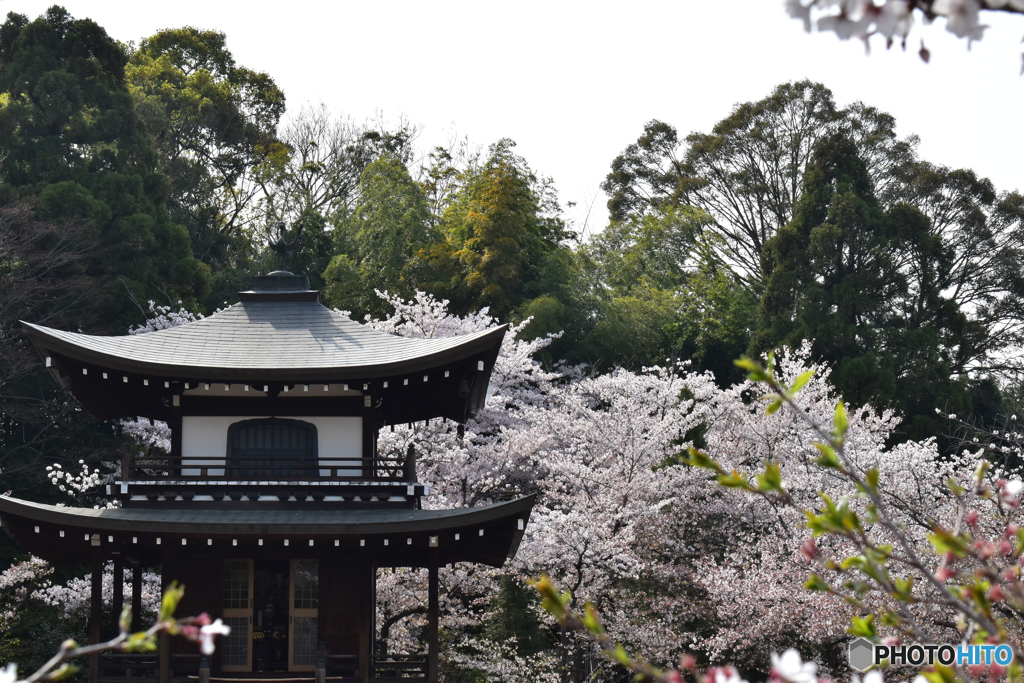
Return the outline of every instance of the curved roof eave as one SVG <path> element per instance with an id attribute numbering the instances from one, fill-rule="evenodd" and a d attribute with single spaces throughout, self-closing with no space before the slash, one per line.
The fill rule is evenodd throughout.
<path id="1" fill-rule="evenodd" d="M 529 514 L 536 501 L 536 494 L 510 501 L 482 507 L 445 510 L 392 509 L 362 510 L 261 510 L 257 516 L 252 509 L 212 511 L 208 510 L 131 508 L 97 509 L 61 507 L 0 496 L 0 515 L 7 514 L 46 524 L 65 525 L 70 528 L 85 528 L 97 532 L 124 532 L 180 534 L 231 534 L 247 537 L 261 535 L 292 534 L 347 536 L 433 532 L 485 524 Z"/>
<path id="2" fill-rule="evenodd" d="M 392 349 L 371 353 L 342 349 L 324 353 L 323 339 L 294 339 L 289 347 L 279 347 L 260 354 L 257 342 L 252 342 L 253 349 L 246 348 L 246 339 L 237 340 L 231 350 L 238 361 L 231 365 L 215 362 L 228 356 L 209 348 L 210 344 L 196 344 L 199 354 L 175 356 L 173 349 L 161 355 L 156 349 L 164 338 L 156 336 L 168 330 L 130 337 L 102 337 L 61 331 L 22 321 L 26 333 L 43 357 L 47 351 L 87 363 L 129 373 L 202 380 L 222 379 L 226 380 L 263 379 L 289 380 L 354 379 L 385 377 L 424 370 L 459 361 L 499 348 L 508 325 L 468 335 L 435 339 L 414 339 L 374 332 L 374 337 L 389 337 L 400 342 L 391 342 Z M 114 346 L 125 347 L 122 354 L 114 353 Z M 303 364 L 303 358 L 321 362 Z M 145 336 L 147 344 L 137 343 Z M 297 353 L 296 349 L 306 350 L 305 354 Z M 205 359 L 212 362 L 199 362 L 195 359 Z"/>

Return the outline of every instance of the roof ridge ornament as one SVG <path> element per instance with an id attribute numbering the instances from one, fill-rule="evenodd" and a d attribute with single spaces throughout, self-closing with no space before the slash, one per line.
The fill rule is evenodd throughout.
<path id="1" fill-rule="evenodd" d="M 294 253 L 294 242 L 288 242 L 285 238 L 286 224 L 280 221 L 277 225 L 279 233 L 278 241 L 270 243 L 269 248 L 276 253 L 278 269 L 267 274 L 253 276 L 251 291 L 239 293 L 241 301 L 319 301 L 319 291 L 310 289 L 308 277 L 304 274 L 294 274 L 284 269 L 288 257 Z"/>
<path id="2" fill-rule="evenodd" d="M 285 234 L 286 226 L 285 222 L 281 221 L 277 225 L 279 233 L 279 237 L 277 241 L 270 244 L 270 249 L 276 253 L 277 257 L 278 272 L 286 272 L 287 258 L 294 253 L 293 244 L 285 240 Z"/>

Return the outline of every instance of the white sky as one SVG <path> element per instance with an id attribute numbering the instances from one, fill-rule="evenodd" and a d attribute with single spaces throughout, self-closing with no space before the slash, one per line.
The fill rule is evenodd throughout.
<path id="1" fill-rule="evenodd" d="M 937 163 L 968 168 L 991 178 L 999 189 L 1024 189 L 1019 168 L 1024 155 L 1021 60 L 1024 17 L 984 14 L 992 28 L 971 50 L 946 32 L 941 19 L 929 27 L 916 26 L 906 53 L 878 42 L 868 57 L 859 41 L 841 42 L 832 34 L 805 34 L 799 22 L 787 18 L 780 0 L 581 2 L 453 2 L 429 1 L 321 2 L 294 0 L 272 2 L 64 0 L 72 16 L 93 18 L 119 41 L 138 40 L 161 29 L 188 25 L 224 31 L 238 64 L 268 72 L 285 91 L 290 113 L 307 103 L 325 102 L 331 110 L 362 120 L 380 111 L 390 121 L 402 116 L 423 128 L 417 144 L 424 149 L 446 142 L 454 132 L 481 147 L 508 136 L 537 173 L 553 177 L 562 200 L 579 204 L 566 215 L 582 228 L 587 204 L 594 206 L 588 229 L 599 230 L 606 220 L 605 197 L 599 188 L 613 158 L 640 134 L 645 121 L 655 117 L 677 126 L 681 134 L 708 130 L 739 102 L 761 99 L 780 82 L 809 78 L 827 84 L 841 106 L 857 99 L 895 115 L 900 135 L 919 134 L 921 156 Z M 53 0 L 0 0 L 0 11 L 40 15 Z M 926 66 L 916 54 L 922 36 L 933 56 Z"/>

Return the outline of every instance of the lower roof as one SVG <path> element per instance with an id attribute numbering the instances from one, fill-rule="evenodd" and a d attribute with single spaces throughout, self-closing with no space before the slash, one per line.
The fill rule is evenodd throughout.
<path id="1" fill-rule="evenodd" d="M 231 549 L 252 540 L 291 538 L 296 547 L 319 545 L 346 547 L 355 544 L 377 546 L 382 554 L 400 550 L 410 552 L 436 542 L 447 561 L 468 561 L 500 566 L 507 557 L 514 556 L 537 496 L 482 507 L 441 510 L 398 509 L 214 510 L 130 508 L 99 509 L 62 507 L 0 496 L 0 527 L 28 551 L 54 563 L 81 563 L 93 556 L 126 553 L 154 557 L 171 548 L 191 544 L 209 549 L 230 545 Z"/>

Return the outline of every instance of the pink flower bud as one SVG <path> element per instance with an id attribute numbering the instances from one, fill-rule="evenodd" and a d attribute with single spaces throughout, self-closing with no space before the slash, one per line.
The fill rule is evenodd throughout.
<path id="1" fill-rule="evenodd" d="M 808 560 L 813 560 L 817 558 L 818 552 L 815 541 L 814 541 L 813 537 L 806 540 L 800 547 L 800 553 Z"/>
<path id="2" fill-rule="evenodd" d="M 1004 537 L 1008 540 L 1012 539 L 1016 536 L 1018 531 L 1018 527 L 1012 523 L 1008 523 L 1004 531 Z"/>
<path id="3" fill-rule="evenodd" d="M 679 670 L 674 669 L 667 674 L 668 680 L 672 683 L 684 683 L 683 677 Z"/>
<path id="4" fill-rule="evenodd" d="M 194 623 L 199 626 L 205 626 L 211 624 L 212 620 L 208 613 L 203 612 L 193 619 Z"/>
<path id="5" fill-rule="evenodd" d="M 979 679 L 985 674 L 987 666 L 983 665 L 969 665 L 967 668 L 969 674 L 972 678 Z"/>
<path id="6" fill-rule="evenodd" d="M 696 670 L 697 662 L 695 657 L 691 655 L 682 655 L 679 661 L 679 665 L 681 669 L 690 670 Z"/>
<path id="7" fill-rule="evenodd" d="M 996 679 L 1003 679 L 1006 675 L 1006 667 L 1000 665 L 996 663 L 992 663 L 989 667 L 990 676 Z"/>
<path id="8" fill-rule="evenodd" d="M 994 584 L 990 589 L 988 594 L 990 599 L 994 602 L 999 602 L 1005 600 L 1005 594 L 1002 587 L 998 584 Z"/>
<path id="9" fill-rule="evenodd" d="M 1017 577 L 1016 573 L 1013 567 L 1011 567 L 1004 570 L 1002 574 L 1003 580 L 1007 582 L 1012 582 L 1016 581 Z"/>
<path id="10" fill-rule="evenodd" d="M 942 566 L 936 571 L 934 575 L 935 579 L 941 582 L 944 582 L 956 575 L 955 571 L 947 566 Z"/>
<path id="11" fill-rule="evenodd" d="M 999 542 L 999 551 L 1001 555 L 1008 556 L 1013 553 L 1013 547 L 1008 541 L 1004 540 Z"/>
<path id="12" fill-rule="evenodd" d="M 972 529 L 976 527 L 978 520 L 979 516 L 977 512 L 972 510 L 965 516 L 964 520 Z"/>

